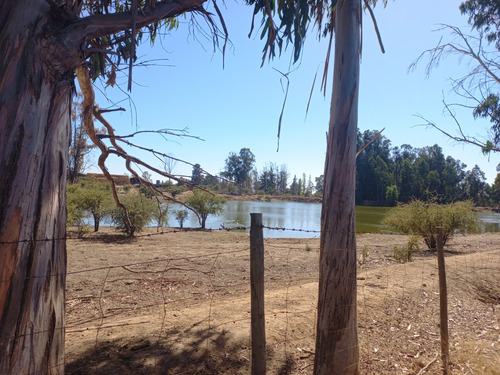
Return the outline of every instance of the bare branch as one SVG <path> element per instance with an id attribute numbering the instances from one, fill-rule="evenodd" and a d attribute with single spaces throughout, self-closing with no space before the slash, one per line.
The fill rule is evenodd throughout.
<path id="1" fill-rule="evenodd" d="M 371 139 L 366 143 L 358 150 L 356 154 L 356 158 L 358 157 L 360 153 L 368 147 L 374 140 L 378 138 L 385 129 L 384 127 L 382 130 L 376 132 L 376 133 L 372 139 Z"/>
<path id="2" fill-rule="evenodd" d="M 93 115 L 95 96 L 90 78 L 88 69 L 84 67 L 77 67 L 75 71 L 80 87 L 84 96 L 84 99 L 82 103 L 82 119 L 90 139 L 101 151 L 98 161 L 98 165 L 109 182 L 111 187 L 113 197 L 116 205 L 124 210 L 126 220 L 130 228 L 133 228 L 129 217 L 127 208 L 120 201 L 116 189 L 115 183 L 111 175 L 104 164 L 109 155 L 109 151 L 105 144 L 100 139 L 97 135 L 93 122 Z"/>

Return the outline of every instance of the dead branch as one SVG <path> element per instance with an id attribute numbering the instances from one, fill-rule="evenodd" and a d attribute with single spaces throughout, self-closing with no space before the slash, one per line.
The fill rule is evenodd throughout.
<path id="1" fill-rule="evenodd" d="M 116 189 L 115 183 L 105 164 L 106 159 L 109 155 L 109 150 L 97 135 L 96 132 L 93 121 L 93 116 L 95 99 L 95 95 L 90 78 L 88 68 L 82 66 L 75 68 L 75 71 L 84 99 L 82 103 L 82 117 L 85 128 L 92 142 L 100 149 L 101 153 L 98 160 L 98 164 L 101 170 L 110 184 L 114 201 L 116 205 L 124 210 L 126 220 L 131 229 L 133 227 L 129 217 L 127 208 L 120 201 Z"/>
<path id="2" fill-rule="evenodd" d="M 460 123 L 453 112 L 450 109 L 448 104 L 443 101 L 445 108 L 456 124 L 458 129 L 459 135 L 454 135 L 444 130 L 437 125 L 433 122 L 427 119 L 420 115 L 417 116 L 426 122 L 421 125 L 432 128 L 438 131 L 452 140 L 456 142 L 465 143 L 473 145 L 479 147 L 483 150 L 483 153 L 488 153 L 491 151 L 496 152 L 500 152 L 500 148 L 488 141 L 481 141 L 474 137 L 469 136 L 465 134 Z"/>

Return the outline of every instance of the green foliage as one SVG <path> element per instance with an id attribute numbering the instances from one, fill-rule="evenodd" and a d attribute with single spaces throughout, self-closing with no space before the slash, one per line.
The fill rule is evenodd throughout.
<path id="1" fill-rule="evenodd" d="M 478 30 L 485 32 L 488 42 L 496 42 L 498 49 L 499 45 L 500 33 L 498 26 L 500 23 L 500 2 L 497 0 L 467 0 L 460 4 L 459 8 L 462 14 L 465 14 L 469 16 L 469 24 Z"/>
<path id="2" fill-rule="evenodd" d="M 467 201 L 459 202 L 443 205 L 431 202 L 425 202 L 418 200 L 413 200 L 408 204 L 399 206 L 391 209 L 386 217 L 383 221 L 383 224 L 388 225 L 406 234 L 422 236 L 429 249 L 436 249 L 436 244 L 435 227 L 443 227 L 444 234 L 443 239 L 443 245 L 445 245 L 449 237 L 456 233 L 468 233 L 477 231 L 477 226 L 478 220 L 472 201 Z"/>
<path id="3" fill-rule="evenodd" d="M 404 263 L 409 262 L 413 260 L 413 254 L 417 252 L 421 252 L 420 244 L 420 236 L 412 235 L 406 245 L 399 247 L 396 244 L 393 249 L 393 257 L 400 263 Z"/>
<path id="4" fill-rule="evenodd" d="M 99 181 L 89 178 L 82 178 L 77 184 L 67 185 L 67 198 L 68 222 L 72 225 L 78 225 L 89 215 L 93 217 L 94 223 L 94 231 L 98 231 L 101 220 L 108 216 L 113 205 L 113 201 L 110 188 L 108 183 Z"/>
<path id="5" fill-rule="evenodd" d="M 198 213 L 200 217 L 201 221 L 201 227 L 205 229 L 206 220 L 209 214 L 215 215 L 223 211 L 226 200 L 224 197 L 214 195 L 208 192 L 200 190 L 195 190 L 193 194 L 186 199 L 185 204 Z"/>
<path id="6" fill-rule="evenodd" d="M 169 206 L 166 204 L 158 204 L 158 202 L 156 202 L 156 210 L 153 211 L 153 218 L 157 225 L 157 231 L 161 228 L 167 226 L 168 226 L 168 212 Z"/>
<path id="7" fill-rule="evenodd" d="M 126 219 L 125 211 L 121 207 L 117 207 L 111 211 L 111 218 L 114 224 L 125 232 L 128 236 L 134 236 L 135 233 L 143 230 L 154 218 L 158 216 L 158 206 L 156 202 L 138 194 L 130 193 L 125 196 L 120 198 L 120 200 L 126 207 L 128 211 L 128 215 L 130 220 L 130 225 Z"/>
<path id="8" fill-rule="evenodd" d="M 398 191 L 397 186 L 393 185 L 388 187 L 387 186 L 385 197 L 386 204 L 389 206 L 394 206 L 397 204 L 398 198 Z"/>
<path id="9" fill-rule="evenodd" d="M 184 193 L 187 189 L 185 185 L 178 185 L 170 184 L 164 189 L 171 194 L 174 199 L 177 195 Z"/>
<path id="10" fill-rule="evenodd" d="M 225 168 L 222 175 L 230 180 L 235 183 L 239 190 L 240 195 L 241 194 L 245 186 L 249 186 L 250 180 L 250 172 L 252 171 L 255 161 L 255 157 L 249 148 L 242 148 L 238 154 L 231 152 L 226 160 Z"/>
<path id="11" fill-rule="evenodd" d="M 194 166 L 193 164 L 191 179 L 191 183 L 195 185 L 201 185 L 204 181 L 203 171 L 200 165 L 201 164 L 195 164 Z"/>
<path id="12" fill-rule="evenodd" d="M 185 220 L 188 216 L 188 211 L 186 210 L 176 210 L 175 212 L 174 210 L 174 215 L 179 224 L 180 228 L 183 228 L 183 224 Z"/>

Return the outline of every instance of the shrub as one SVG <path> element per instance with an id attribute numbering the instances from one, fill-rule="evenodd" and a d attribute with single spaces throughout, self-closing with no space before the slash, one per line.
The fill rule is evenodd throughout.
<path id="1" fill-rule="evenodd" d="M 120 207 L 113 209 L 111 213 L 111 219 L 118 227 L 122 229 L 130 236 L 134 236 L 135 232 L 140 232 L 155 218 L 155 214 L 158 210 L 158 206 L 155 201 L 146 198 L 137 194 L 129 194 L 120 199 L 127 209 L 130 223 L 126 220 L 125 211 Z"/>
<path id="2" fill-rule="evenodd" d="M 158 203 L 154 201 L 156 208 L 153 212 L 153 218 L 156 222 L 157 226 L 157 231 L 162 227 L 164 227 L 168 225 L 168 208 L 169 210 L 168 204 L 162 204 L 158 205 Z"/>
<path id="3" fill-rule="evenodd" d="M 365 264 L 369 254 L 370 254 L 371 250 L 371 248 L 369 245 L 365 244 L 361 249 L 361 259 L 358 259 L 358 263 L 361 265 Z"/>
<path id="4" fill-rule="evenodd" d="M 78 183 L 67 186 L 67 199 L 68 221 L 70 225 L 80 225 L 88 216 L 92 216 L 94 221 L 94 232 L 98 231 L 101 220 L 109 215 L 113 202 L 109 184 L 105 182 L 100 182 L 96 180 L 88 178 L 82 178 Z"/>
<path id="5" fill-rule="evenodd" d="M 185 204 L 198 213 L 200 217 L 201 221 L 201 227 L 205 229 L 206 220 L 209 214 L 213 214 L 215 215 L 223 211 L 226 200 L 224 197 L 214 195 L 208 192 L 200 190 L 195 190 L 193 194 L 186 199 Z"/>
<path id="6" fill-rule="evenodd" d="M 188 211 L 186 210 L 175 210 L 174 213 L 176 220 L 179 222 L 180 228 L 184 228 L 183 227 L 184 220 L 188 217 Z"/>
<path id="7" fill-rule="evenodd" d="M 429 249 L 435 249 L 437 245 L 435 234 L 435 227 L 443 227 L 443 245 L 445 245 L 449 237 L 456 233 L 467 233 L 476 232 L 478 227 L 478 219 L 472 201 L 455 202 L 450 204 L 442 205 L 432 202 L 425 202 L 418 200 L 414 200 L 407 204 L 396 207 L 390 211 L 383 221 L 383 224 L 388 225 L 406 234 L 422 236 L 426 244 Z"/>
<path id="8" fill-rule="evenodd" d="M 398 262 L 402 263 L 409 262 L 413 260 L 413 254 L 416 252 L 421 252 L 420 245 L 419 246 L 420 236 L 412 235 L 406 245 L 399 247 L 395 244 L 393 251 L 393 256 Z"/>

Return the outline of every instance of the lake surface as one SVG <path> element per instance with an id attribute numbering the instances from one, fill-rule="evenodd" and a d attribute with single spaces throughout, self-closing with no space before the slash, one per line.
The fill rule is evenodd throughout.
<path id="1" fill-rule="evenodd" d="M 281 202 L 228 201 L 222 214 L 215 216 L 211 215 L 207 218 L 206 227 L 212 229 L 242 227 L 250 227 L 250 213 L 263 213 L 263 226 L 275 229 L 264 229 L 264 237 L 275 238 L 289 237 L 300 238 L 320 237 L 321 204 L 317 203 L 289 202 Z M 360 233 L 389 231 L 380 223 L 390 208 L 386 207 L 378 207 L 356 206 L 356 231 Z M 500 214 L 492 213 L 480 213 L 481 227 L 481 232 L 500 232 Z M 188 219 L 184 222 L 184 227 L 200 227 L 194 214 L 190 213 Z M 173 211 L 179 209 L 178 205 L 170 204 L 169 226 L 179 226 L 173 215 Z M 284 230 L 277 228 L 286 228 Z"/>

